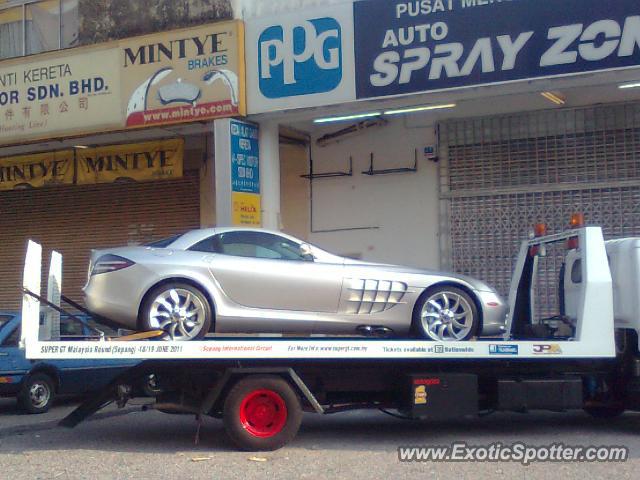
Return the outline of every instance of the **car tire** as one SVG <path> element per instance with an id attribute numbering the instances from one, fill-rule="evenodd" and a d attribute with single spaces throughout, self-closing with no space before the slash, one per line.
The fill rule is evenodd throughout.
<path id="1" fill-rule="evenodd" d="M 251 376 L 238 381 L 231 389 L 225 399 L 223 410 L 223 422 L 228 436 L 237 447 L 245 451 L 271 451 L 281 448 L 293 439 L 299 430 L 302 418 L 302 409 L 299 397 L 284 378 L 276 376 Z"/>
<path id="2" fill-rule="evenodd" d="M 457 287 L 445 285 L 428 289 L 420 298 L 414 310 L 412 329 L 415 335 L 421 338 L 437 341 L 466 341 L 478 334 L 480 323 L 480 318 L 476 304 L 472 297 L 465 291 Z"/>
<path id="3" fill-rule="evenodd" d="M 202 339 L 210 331 L 213 321 L 213 309 L 206 296 L 200 289 L 190 284 L 181 282 L 173 282 L 163 284 L 151 290 L 146 296 L 140 311 L 140 326 L 142 330 L 153 330 L 162 329 L 167 331 L 165 338 L 177 340 L 193 340 Z M 177 307 L 178 311 L 169 312 L 167 306 L 175 308 Z M 155 309 L 160 316 L 152 318 Z M 186 317 L 196 311 L 195 317 Z M 165 304 L 159 307 L 159 301 Z M 161 322 L 170 322 L 164 326 Z"/>
<path id="4" fill-rule="evenodd" d="M 42 373 L 38 373 L 30 375 L 25 379 L 17 396 L 18 405 L 21 410 L 31 414 L 39 414 L 46 413 L 50 408 L 54 400 L 55 394 L 55 384 L 49 375 Z"/>

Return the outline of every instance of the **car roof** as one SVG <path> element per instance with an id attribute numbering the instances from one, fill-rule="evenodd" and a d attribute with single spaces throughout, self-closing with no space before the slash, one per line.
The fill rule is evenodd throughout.
<path id="1" fill-rule="evenodd" d="M 280 236 L 300 243 L 304 243 L 304 241 L 297 238 L 278 231 L 260 228 L 250 227 L 213 227 L 215 228 L 197 229 L 188 231 L 166 247 L 170 249 L 187 249 L 197 243 L 214 235 L 229 232 L 234 232 L 238 231 L 267 233 Z"/>

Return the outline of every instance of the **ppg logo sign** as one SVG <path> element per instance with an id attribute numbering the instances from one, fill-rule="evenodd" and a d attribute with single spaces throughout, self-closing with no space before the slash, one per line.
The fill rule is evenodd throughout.
<path id="1" fill-rule="evenodd" d="M 342 79 L 342 32 L 340 24 L 334 18 L 320 18 L 291 25 L 273 26 L 264 30 L 258 39 L 259 87 L 263 95 L 268 98 L 278 98 L 328 92 L 337 88 Z"/>

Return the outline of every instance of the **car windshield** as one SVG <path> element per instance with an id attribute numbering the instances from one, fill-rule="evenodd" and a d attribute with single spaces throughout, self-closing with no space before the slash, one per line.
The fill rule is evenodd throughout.
<path id="1" fill-rule="evenodd" d="M 158 248 L 165 248 L 172 244 L 173 243 L 183 235 L 184 234 L 178 234 L 180 235 L 175 235 L 170 237 L 159 240 L 146 244 L 145 246 L 149 247 Z"/>

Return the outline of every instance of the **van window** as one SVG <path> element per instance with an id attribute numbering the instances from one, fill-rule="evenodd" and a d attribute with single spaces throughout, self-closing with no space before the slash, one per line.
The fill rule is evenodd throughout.
<path id="1" fill-rule="evenodd" d="M 20 338 L 21 330 L 18 326 L 13 331 L 5 340 L 2 344 L 2 346 L 7 347 L 13 347 L 18 346 Z"/>

